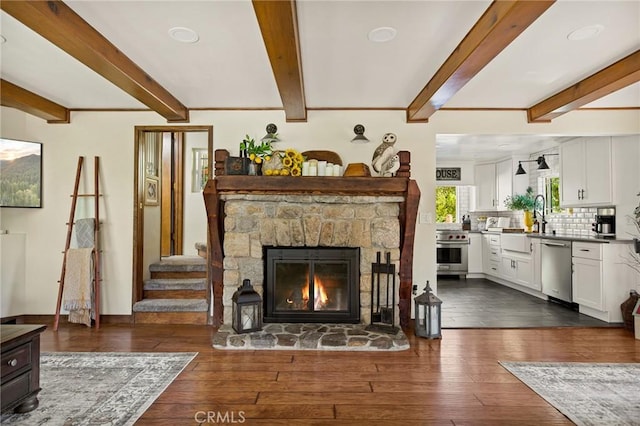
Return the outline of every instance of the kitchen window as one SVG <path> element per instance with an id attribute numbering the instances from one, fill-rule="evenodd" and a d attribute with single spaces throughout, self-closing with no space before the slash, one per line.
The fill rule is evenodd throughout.
<path id="1" fill-rule="evenodd" d="M 458 222 L 458 218 L 457 214 L 458 208 L 458 191 L 456 186 L 438 186 L 436 189 L 436 223 Z"/>
<path id="2" fill-rule="evenodd" d="M 560 186 L 560 178 L 557 176 L 551 176 L 547 177 L 543 177 L 539 178 L 541 184 L 543 188 L 543 193 L 545 197 L 546 203 L 546 210 L 545 214 L 559 213 L 563 210 L 560 207 L 560 194 L 559 190 Z"/>

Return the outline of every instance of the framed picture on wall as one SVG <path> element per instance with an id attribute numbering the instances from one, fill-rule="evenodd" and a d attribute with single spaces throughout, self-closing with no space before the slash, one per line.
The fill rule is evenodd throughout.
<path id="1" fill-rule="evenodd" d="M 145 178 L 144 195 L 145 205 L 153 206 L 154 205 L 158 205 L 159 201 L 159 195 L 158 180 L 150 178 Z"/>
<path id="2" fill-rule="evenodd" d="M 31 208 L 42 208 L 42 144 L 40 143 L 0 138 L 0 207 Z"/>

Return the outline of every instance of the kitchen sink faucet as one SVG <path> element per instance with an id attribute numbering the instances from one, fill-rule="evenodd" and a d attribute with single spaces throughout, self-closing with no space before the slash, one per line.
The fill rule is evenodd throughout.
<path id="1" fill-rule="evenodd" d="M 542 198 L 542 208 L 540 211 L 541 216 L 540 229 L 540 233 L 544 234 L 546 233 L 546 229 L 545 212 L 545 199 L 544 195 L 540 194 L 537 194 L 534 200 L 534 210 L 533 215 L 534 219 L 536 218 L 536 214 L 538 210 L 537 208 L 538 204 L 538 198 Z"/>

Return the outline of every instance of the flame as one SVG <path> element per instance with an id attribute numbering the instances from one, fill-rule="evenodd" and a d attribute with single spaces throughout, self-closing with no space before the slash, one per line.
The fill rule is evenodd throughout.
<path id="1" fill-rule="evenodd" d="M 314 309 L 321 309 L 327 305 L 329 301 L 329 298 L 325 287 L 322 282 L 319 278 L 315 278 L 314 284 L 315 290 Z M 302 289 L 302 298 L 305 304 L 309 301 L 310 295 L 310 286 L 308 282 Z M 286 303 L 292 304 L 294 301 L 288 298 Z"/>
<path id="2" fill-rule="evenodd" d="M 325 288 L 320 279 L 316 277 L 315 280 L 315 292 L 314 309 L 320 309 L 325 306 L 326 306 L 329 301 L 329 297 L 328 296 Z"/>

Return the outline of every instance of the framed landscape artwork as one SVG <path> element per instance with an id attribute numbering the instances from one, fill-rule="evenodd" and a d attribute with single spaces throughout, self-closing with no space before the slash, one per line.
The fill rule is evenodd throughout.
<path id="1" fill-rule="evenodd" d="M 42 208 L 42 144 L 38 143 L 0 138 L 0 207 L 33 208 Z"/>

